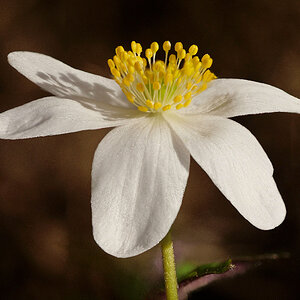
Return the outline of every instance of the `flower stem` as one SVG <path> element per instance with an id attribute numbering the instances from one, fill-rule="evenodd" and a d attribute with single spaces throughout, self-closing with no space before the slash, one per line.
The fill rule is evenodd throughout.
<path id="1" fill-rule="evenodd" d="M 177 281 L 175 265 L 175 260 L 174 255 L 173 244 L 171 236 L 171 235 L 170 231 L 161 242 L 161 246 L 163 262 L 164 272 L 165 287 L 167 300 L 178 300 L 178 296 L 177 287 L 178 289 Z"/>

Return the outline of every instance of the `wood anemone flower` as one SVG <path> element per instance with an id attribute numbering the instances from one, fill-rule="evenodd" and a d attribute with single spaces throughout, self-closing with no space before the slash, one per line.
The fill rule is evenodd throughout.
<path id="1" fill-rule="evenodd" d="M 273 167 L 264 151 L 254 136 L 245 128 L 229 118 L 242 115 L 275 112 L 300 113 L 300 100 L 270 85 L 239 79 L 219 79 L 209 70 L 213 61 L 207 53 L 200 59 L 197 55 L 198 47 L 193 45 L 186 52 L 180 42 L 175 44 L 175 54 L 168 55 L 172 45 L 167 40 L 163 45 L 165 61 L 155 60 L 159 46 L 155 41 L 145 52 L 145 58 L 141 58 L 142 48 L 140 44 L 133 42 L 131 51 L 126 51 L 120 46 L 116 48 L 116 54 L 108 63 L 114 79 L 110 79 L 77 70 L 48 56 L 30 52 L 14 52 L 9 54 L 8 60 L 11 65 L 30 80 L 53 95 L 33 101 L 0 114 L 0 139 L 21 139 L 95 129 L 114 127 L 100 143 L 95 153 L 92 170 L 92 218 L 94 238 L 100 247 L 108 253 L 117 257 L 128 257 L 137 255 L 151 248 L 161 241 L 168 232 L 177 215 L 180 208 L 189 172 L 190 154 L 204 170 L 224 195 L 243 216 L 256 227 L 266 230 L 278 226 L 285 218 L 285 206 L 273 178 Z"/>

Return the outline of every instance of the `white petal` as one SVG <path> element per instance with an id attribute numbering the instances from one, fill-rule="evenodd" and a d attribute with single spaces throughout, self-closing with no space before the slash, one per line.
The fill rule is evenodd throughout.
<path id="1" fill-rule="evenodd" d="M 226 117 L 232 117 L 242 115 L 277 112 L 285 112 L 300 113 L 300 100 L 279 89 L 269 85 L 252 81 L 237 79 L 216 79 L 211 82 L 209 87 L 196 98 L 192 101 L 193 105 L 190 109 L 191 112 L 206 113 Z"/>
<path id="2" fill-rule="evenodd" d="M 116 126 L 130 122 L 131 118 L 135 117 L 134 112 L 126 116 L 117 110 L 109 112 L 108 111 L 94 110 L 78 102 L 73 100 L 54 97 L 48 97 L 39 99 L 18 107 L 11 109 L 0 114 L 0 138 L 5 139 L 18 139 L 60 134 L 85 130 L 102 128 Z"/>
<path id="3" fill-rule="evenodd" d="M 246 128 L 231 120 L 219 117 L 209 116 L 175 116 L 169 115 L 169 122 L 175 131 L 183 141 L 193 157 L 206 172 L 224 195 L 250 223 L 261 229 L 271 229 L 279 225 L 284 219 L 286 211 L 284 204 L 272 176 L 273 170 L 270 162 L 267 156 L 256 139 Z"/>
<path id="4" fill-rule="evenodd" d="M 181 205 L 182 199 L 188 176 L 189 162 L 189 153 L 179 139 L 175 136 L 166 122 L 159 117 L 150 117 L 141 121 L 114 129 L 102 140 L 95 153 L 92 172 L 92 215 L 94 238 L 101 248 L 108 253 L 118 257 L 128 257 L 140 254 L 154 246 L 166 235 L 175 219 Z"/>
<path id="5" fill-rule="evenodd" d="M 42 54 L 32 52 L 20 51 L 9 53 L 8 58 L 9 63 L 18 71 L 30 80 L 45 90 L 56 96 L 78 100 L 90 99 L 97 100 L 98 105 L 119 106 L 133 108 L 133 105 L 126 100 L 125 96 L 116 82 L 110 79 L 85 72 L 75 69 L 53 58 Z"/>

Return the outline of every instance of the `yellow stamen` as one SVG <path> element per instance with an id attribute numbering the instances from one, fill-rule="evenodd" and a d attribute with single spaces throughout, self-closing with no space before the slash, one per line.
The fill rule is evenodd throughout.
<path id="1" fill-rule="evenodd" d="M 184 98 L 185 100 L 189 100 L 191 98 L 192 94 L 193 93 L 189 92 L 185 94 Z"/>
<path id="2" fill-rule="evenodd" d="M 165 111 L 170 110 L 171 109 L 171 105 L 167 105 L 162 108 L 164 112 Z"/>
<path id="3" fill-rule="evenodd" d="M 149 108 L 153 108 L 154 106 L 154 102 L 150 100 L 146 100 L 146 104 Z"/>
<path id="4" fill-rule="evenodd" d="M 177 95 L 174 99 L 174 103 L 177 103 L 182 101 L 182 95 Z"/>
<path id="5" fill-rule="evenodd" d="M 151 45 L 151 49 L 153 53 L 156 53 L 158 51 L 159 47 L 158 43 L 157 42 L 153 42 Z"/>
<path id="6" fill-rule="evenodd" d="M 140 55 L 142 51 L 142 47 L 140 43 L 137 43 L 136 46 L 136 52 L 140 57 Z"/>
<path id="7" fill-rule="evenodd" d="M 188 106 L 191 102 L 193 97 L 205 90 L 208 83 L 216 78 L 215 74 L 209 70 L 213 61 L 211 57 L 207 54 L 203 55 L 201 59 L 197 56 L 198 48 L 196 45 L 191 45 L 186 52 L 181 42 L 177 42 L 174 48 L 176 55 L 169 53 L 171 50 L 171 45 L 170 41 L 165 41 L 162 46 L 165 56 L 164 61 L 155 59 L 160 46 L 157 42 L 152 42 L 142 58 L 142 45 L 132 40 L 130 51 L 125 51 L 123 47 L 119 46 L 115 49 L 116 55 L 107 61 L 109 67 L 114 79 L 120 86 L 129 101 L 140 111 L 147 113 L 162 113 L 168 110 L 178 110 Z"/>
<path id="8" fill-rule="evenodd" d="M 136 86 L 137 90 L 140 92 L 144 92 L 144 88 L 145 90 L 144 85 L 143 83 L 138 83 Z"/>
<path id="9" fill-rule="evenodd" d="M 192 55 L 196 55 L 198 51 L 198 47 L 196 45 L 192 45 L 189 49 L 189 53 Z"/>
<path id="10" fill-rule="evenodd" d="M 188 82 L 186 86 L 186 89 L 189 90 L 190 90 L 192 86 L 192 82 Z"/>
<path id="11" fill-rule="evenodd" d="M 122 46 L 118 46 L 116 49 L 116 53 L 118 56 L 122 56 L 120 55 L 125 51 L 123 47 Z"/>
<path id="12" fill-rule="evenodd" d="M 171 49 L 171 45 L 170 41 L 165 41 L 163 44 L 163 48 L 165 52 L 167 52 Z"/>
<path id="13" fill-rule="evenodd" d="M 115 65 L 112 59 L 108 59 L 108 65 L 110 68 L 111 69 L 115 67 Z"/>
<path id="14" fill-rule="evenodd" d="M 175 45 L 175 51 L 178 52 L 182 49 L 183 49 L 183 44 L 181 42 L 177 42 Z"/>
<path id="15" fill-rule="evenodd" d="M 129 93 L 127 94 L 126 95 L 126 96 L 129 102 L 134 103 L 135 97 Z"/>
<path id="16" fill-rule="evenodd" d="M 178 110 L 182 108 L 184 106 L 182 105 L 184 104 L 180 103 L 176 105 L 176 109 Z"/>
<path id="17" fill-rule="evenodd" d="M 168 84 L 172 82 L 173 80 L 173 74 L 171 73 L 167 73 L 165 76 L 164 80 L 165 84 Z"/>
<path id="18" fill-rule="evenodd" d="M 159 90 L 161 87 L 160 82 L 157 81 L 153 83 L 153 89 L 155 90 Z"/>
<path id="19" fill-rule="evenodd" d="M 161 108 L 162 104 L 160 102 L 156 102 L 154 105 L 154 109 L 157 110 L 160 108 Z"/>
<path id="20" fill-rule="evenodd" d="M 180 49 L 178 52 L 178 58 L 180 59 L 184 59 L 186 55 L 186 53 L 185 49 Z"/>
<path id="21" fill-rule="evenodd" d="M 153 55 L 153 54 L 152 50 L 148 48 L 147 50 L 146 48 L 145 55 L 147 58 L 148 59 L 150 59 Z"/>
<path id="22" fill-rule="evenodd" d="M 112 68 L 111 71 L 112 75 L 114 75 L 116 77 L 120 77 L 121 75 L 119 71 L 115 68 Z"/>
<path id="23" fill-rule="evenodd" d="M 143 112 L 147 112 L 148 110 L 148 108 L 144 106 L 138 106 L 138 109 Z"/>
<path id="24" fill-rule="evenodd" d="M 205 54 L 202 58 L 201 60 L 203 68 L 210 68 L 212 64 L 213 61 L 208 54 Z"/>
<path id="25" fill-rule="evenodd" d="M 182 105 L 185 107 L 186 107 L 190 104 L 192 100 L 190 100 L 192 99 L 188 100 Z"/>
<path id="26" fill-rule="evenodd" d="M 135 41 L 132 41 L 131 44 L 131 48 L 133 53 L 136 53 L 136 49 L 137 45 Z"/>

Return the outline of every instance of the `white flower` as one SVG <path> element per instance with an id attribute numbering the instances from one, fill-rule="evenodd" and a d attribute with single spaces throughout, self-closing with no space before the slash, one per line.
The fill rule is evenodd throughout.
<path id="1" fill-rule="evenodd" d="M 169 230 L 180 208 L 189 172 L 190 154 L 197 161 L 224 195 L 249 222 L 261 229 L 271 229 L 279 225 L 285 218 L 285 207 L 272 176 L 273 172 L 272 164 L 256 139 L 247 129 L 228 118 L 242 115 L 272 112 L 289 112 L 300 113 L 300 102 L 283 91 L 265 84 L 236 79 L 217 79 L 208 69 L 213 62 L 209 55 L 204 55 L 201 60 L 195 55 L 198 50 L 196 45 L 191 46 L 187 55 L 180 42 L 175 44 L 176 55 L 168 56 L 171 45 L 166 41 L 163 46 L 167 56 L 165 62 L 154 60 L 159 45 L 155 42 L 145 52 L 147 60 L 140 57 L 142 50 L 140 44 L 132 42 L 132 51 L 126 52 L 120 45 L 116 50 L 117 55 L 108 62 L 115 80 L 109 79 L 74 69 L 48 56 L 30 52 L 14 52 L 9 54 L 8 59 L 11 65 L 30 80 L 55 96 L 42 98 L 0 114 L 0 137 L 4 139 L 21 139 L 117 126 L 101 142 L 96 150 L 92 170 L 92 217 L 94 238 L 103 250 L 117 257 L 129 257 L 142 253 L 160 242 Z M 151 70 L 146 69 L 147 61 L 151 66 Z M 184 58 L 184 66 L 180 70 L 180 65 Z"/>

